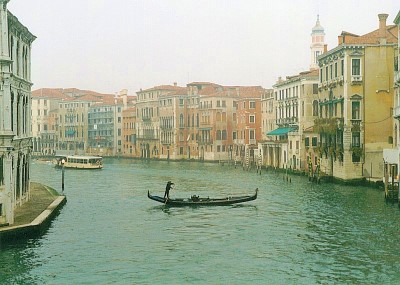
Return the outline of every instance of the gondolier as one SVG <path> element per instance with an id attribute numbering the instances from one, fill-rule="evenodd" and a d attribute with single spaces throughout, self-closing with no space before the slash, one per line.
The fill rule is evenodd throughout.
<path id="1" fill-rule="evenodd" d="M 175 184 L 170 181 L 168 181 L 166 187 L 165 193 L 164 196 L 164 200 L 167 199 L 169 199 L 169 192 L 172 188 L 172 184 L 173 185 Z"/>

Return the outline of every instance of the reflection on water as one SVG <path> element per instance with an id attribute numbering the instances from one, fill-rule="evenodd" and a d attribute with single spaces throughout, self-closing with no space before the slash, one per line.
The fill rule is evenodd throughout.
<path id="1" fill-rule="evenodd" d="M 284 180 L 282 174 L 264 171 L 261 175 L 224 165 L 190 162 L 147 162 L 127 160 L 106 159 L 104 169 L 98 172 L 66 170 L 65 191 L 68 201 L 47 232 L 40 238 L 2 248 L 0 254 L 0 284 L 108 284 L 114 282 L 121 284 L 341 284 L 396 284 L 400 276 L 398 262 L 400 258 L 397 247 L 400 241 L 398 226 L 400 215 L 397 205 L 383 204 L 383 194 L 380 190 L 326 184 L 318 185 L 310 183 L 303 177 L 291 177 L 291 184 Z M 165 183 L 171 179 L 175 184 L 171 197 L 189 197 L 193 195 L 216 197 L 253 194 L 256 188 L 260 189 L 257 200 L 247 203 L 221 207 L 170 208 L 147 199 L 147 190 L 156 195 L 163 195 Z M 32 179 L 60 190 L 61 171 L 46 164 L 33 164 Z"/>

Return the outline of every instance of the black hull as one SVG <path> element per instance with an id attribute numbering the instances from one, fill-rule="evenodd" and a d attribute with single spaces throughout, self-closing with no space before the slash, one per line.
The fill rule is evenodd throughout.
<path id="1" fill-rule="evenodd" d="M 224 206 L 251 201 L 257 199 L 258 189 L 257 187 L 255 194 L 251 196 L 239 196 L 235 197 L 217 198 L 200 198 L 193 200 L 190 198 L 186 198 L 168 199 L 166 202 L 163 197 L 150 195 L 148 190 L 148 198 L 155 201 L 162 203 L 168 206 L 173 206 L 177 207 L 182 206 Z"/>

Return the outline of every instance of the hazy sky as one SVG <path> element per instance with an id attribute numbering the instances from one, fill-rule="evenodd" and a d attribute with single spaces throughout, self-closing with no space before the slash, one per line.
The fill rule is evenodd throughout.
<path id="1" fill-rule="evenodd" d="M 7 8 L 37 37 L 32 48 L 32 72 L 33 90 L 45 87 L 76 88 L 114 94 L 122 89 L 128 89 L 128 94 L 133 94 L 141 88 L 145 89 L 157 85 L 177 83 L 182 86 L 194 81 L 206 81 L 226 85 L 259 85 L 270 89 L 279 76 L 285 77 L 309 69 L 310 55 L 311 30 L 319 13 L 321 24 L 325 30 L 328 50 L 337 46 L 337 37 L 343 30 L 361 35 L 378 28 L 378 13 L 389 13 L 388 24 L 392 24 L 400 8 L 400 0 L 337 0 L 333 1 L 311 0 L 277 0 L 273 1 L 249 0 L 97 0 L 11 0 Z"/>

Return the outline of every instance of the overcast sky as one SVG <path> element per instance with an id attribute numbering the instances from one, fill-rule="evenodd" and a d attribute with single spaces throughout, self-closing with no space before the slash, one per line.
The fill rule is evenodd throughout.
<path id="1" fill-rule="evenodd" d="M 337 0 L 333 1 L 303 0 L 157 0 L 11 0 L 7 8 L 37 37 L 32 46 L 32 72 L 33 90 L 40 88 L 78 88 L 113 94 L 122 89 L 128 89 L 128 94 L 134 95 L 140 88 L 146 89 L 157 85 L 178 83 L 181 87 L 192 81 L 206 81 L 224 85 L 259 85 L 270 89 L 279 76 L 294 75 L 309 68 L 310 56 L 311 30 L 319 13 L 321 24 L 325 30 L 329 50 L 337 46 L 337 37 L 343 30 L 361 35 L 378 28 L 378 13 L 390 14 L 387 23 L 391 25 L 400 8 L 400 0 Z"/>

